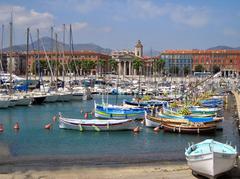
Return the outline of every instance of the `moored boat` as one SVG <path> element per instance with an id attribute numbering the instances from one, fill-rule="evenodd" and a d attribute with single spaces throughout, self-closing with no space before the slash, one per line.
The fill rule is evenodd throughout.
<path id="1" fill-rule="evenodd" d="M 137 128 L 138 124 L 135 120 L 129 119 L 116 120 L 114 119 L 105 119 L 107 120 L 101 119 L 80 119 L 64 118 L 60 113 L 59 118 L 59 128 L 64 129 L 70 129 L 82 131 L 99 131 L 97 132 L 104 131 L 109 131 L 128 130 L 133 130 L 136 126 Z"/>
<path id="2" fill-rule="evenodd" d="M 237 152 L 236 148 L 234 148 L 230 145 L 221 143 L 213 140 L 212 139 L 208 139 L 204 141 L 197 144 L 194 144 L 188 147 L 185 152 L 186 159 L 189 166 L 192 170 L 198 174 L 203 175 L 210 178 L 214 178 L 221 174 L 226 172 L 232 169 L 234 166 L 236 162 Z"/>
<path id="3" fill-rule="evenodd" d="M 52 103 L 57 101 L 59 96 L 57 93 L 46 93 L 46 97 L 44 101 L 44 102 L 48 103 Z"/>
<path id="4" fill-rule="evenodd" d="M 212 133 L 215 132 L 216 128 L 217 128 L 216 125 L 212 124 L 202 124 L 198 123 L 182 124 L 175 124 L 164 122 L 162 122 L 161 125 L 163 127 L 164 131 L 170 132 L 181 133 L 198 134 L 208 133 Z"/>
<path id="5" fill-rule="evenodd" d="M 17 100 L 16 99 L 16 104 L 14 105 L 19 106 L 29 106 L 32 102 L 32 98 L 29 96 L 19 96 Z"/>
<path id="6" fill-rule="evenodd" d="M 99 118 L 116 119 L 144 119 L 145 111 L 144 109 L 140 108 L 132 108 L 121 106 L 105 104 L 102 105 L 98 104 L 95 103 L 95 117 Z"/>
<path id="7" fill-rule="evenodd" d="M 1 109 L 6 108 L 8 108 L 9 104 L 10 103 L 9 98 L 6 98 L 0 97 L 0 107 Z"/>

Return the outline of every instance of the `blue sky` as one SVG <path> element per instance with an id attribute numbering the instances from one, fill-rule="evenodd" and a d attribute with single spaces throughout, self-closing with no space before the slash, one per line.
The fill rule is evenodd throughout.
<path id="1" fill-rule="evenodd" d="M 153 0 L 10 0 L 0 0 L 0 24 L 5 24 L 6 29 L 5 38 L 5 45 L 8 44 L 10 12 L 13 11 L 14 17 L 14 44 L 24 43 L 26 36 L 26 28 L 30 27 L 33 38 L 36 38 L 36 29 L 39 28 L 41 36 L 50 36 L 50 27 L 54 26 L 55 31 L 59 34 L 59 38 L 62 38 L 62 24 L 73 24 L 74 40 L 75 43 L 94 43 L 104 47 L 115 49 L 132 49 L 136 41 L 140 39 L 144 46 L 145 50 L 152 48 L 156 50 L 173 49 L 194 49 L 192 48 L 204 49 L 218 45 L 226 45 L 235 47 L 240 46 L 240 1 L 236 0 Z"/>

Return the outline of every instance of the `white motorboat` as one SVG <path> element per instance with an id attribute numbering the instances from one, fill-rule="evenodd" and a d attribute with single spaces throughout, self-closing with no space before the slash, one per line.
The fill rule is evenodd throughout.
<path id="1" fill-rule="evenodd" d="M 213 140 L 212 139 L 208 139 L 204 141 L 197 144 L 194 144 L 188 147 L 185 152 L 186 159 L 189 166 L 193 171 L 193 173 L 196 173 L 210 178 L 214 178 L 221 174 L 226 172 L 232 169 L 234 166 L 236 162 L 237 152 L 236 147 L 234 148 L 230 145 L 221 143 Z"/>
<path id="2" fill-rule="evenodd" d="M 17 101 L 16 99 L 16 104 L 14 105 L 19 106 L 29 106 L 32 102 L 32 98 L 31 97 L 26 95 L 27 96 L 18 96 Z"/>
<path id="3" fill-rule="evenodd" d="M 83 93 L 81 92 L 73 91 L 72 94 L 72 100 L 75 101 L 82 101 L 83 99 Z"/>
<path id="4" fill-rule="evenodd" d="M 46 97 L 44 101 L 44 102 L 48 103 L 52 103 L 57 101 L 59 97 L 60 96 L 56 93 L 50 92 L 48 93 L 46 93 Z"/>
<path id="5" fill-rule="evenodd" d="M 72 97 L 72 93 L 70 92 L 62 92 L 58 93 L 59 97 L 58 95 L 58 100 L 56 101 L 62 102 L 66 102 L 71 101 Z"/>
<path id="6" fill-rule="evenodd" d="M 8 108 L 8 107 L 10 103 L 10 99 L 7 97 L 0 97 L 0 108 Z"/>

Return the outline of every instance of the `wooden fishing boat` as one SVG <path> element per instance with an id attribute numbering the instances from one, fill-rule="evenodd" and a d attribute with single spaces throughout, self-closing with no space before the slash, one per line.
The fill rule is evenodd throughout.
<path id="1" fill-rule="evenodd" d="M 163 122 L 171 124 L 177 124 L 177 125 L 181 124 L 198 123 L 208 124 L 212 124 L 217 126 L 217 128 L 221 128 L 221 122 L 222 122 L 224 118 L 223 117 L 205 118 L 190 118 L 192 117 L 186 118 L 170 118 L 156 117 L 149 115 L 146 114 L 145 117 L 145 125 L 148 127 L 154 127 L 161 126 Z"/>
<path id="2" fill-rule="evenodd" d="M 95 117 L 99 118 L 110 119 L 144 119 L 145 110 L 141 108 L 132 108 L 120 106 L 115 105 L 103 104 L 104 105 L 96 104 L 95 102 Z"/>
<path id="3" fill-rule="evenodd" d="M 97 132 L 104 131 L 111 131 L 128 130 L 132 130 L 138 126 L 138 122 L 132 119 L 123 119 L 121 120 L 109 119 L 103 120 L 105 119 L 80 119 L 64 118 L 60 113 L 59 118 L 59 128 L 64 129 L 70 129 L 82 131 L 99 131 Z"/>
<path id="4" fill-rule="evenodd" d="M 189 166 L 193 171 L 193 173 L 196 173 L 205 176 L 209 178 L 215 178 L 221 174 L 230 170 L 234 167 L 235 163 L 236 163 L 237 153 L 236 147 L 234 148 L 230 145 L 221 143 L 213 140 L 212 139 L 208 139 L 204 141 L 197 144 L 189 145 L 185 152 L 186 159 Z"/>
<path id="5" fill-rule="evenodd" d="M 163 127 L 164 131 L 170 132 L 181 133 L 198 134 L 208 133 L 212 133 L 215 132 L 216 128 L 216 125 L 214 124 L 202 124 L 198 123 L 180 124 L 175 124 L 164 122 L 162 122 L 161 125 Z"/>

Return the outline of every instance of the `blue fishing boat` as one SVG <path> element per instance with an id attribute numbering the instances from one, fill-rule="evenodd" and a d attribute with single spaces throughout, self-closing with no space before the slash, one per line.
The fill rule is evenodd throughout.
<path id="1" fill-rule="evenodd" d="M 189 166 L 193 171 L 193 173 L 195 173 L 203 175 L 207 177 L 214 178 L 221 174 L 230 170 L 233 168 L 236 162 L 237 152 L 236 147 L 234 148 L 230 145 L 221 143 L 213 140 L 212 139 L 208 139 L 204 141 L 197 144 L 189 145 L 185 152 L 186 159 Z"/>
<path id="2" fill-rule="evenodd" d="M 106 104 L 96 104 L 95 102 L 95 117 L 99 118 L 103 118 L 120 119 L 142 119 L 144 118 L 145 110 L 142 108 L 131 108 L 122 106 Z"/>
<path id="3" fill-rule="evenodd" d="M 216 115 L 219 110 L 220 112 L 221 108 L 216 108 L 202 107 L 189 107 L 191 108 L 187 108 L 191 111 L 192 114 L 203 114 Z"/>
<path id="4" fill-rule="evenodd" d="M 218 98 L 212 98 L 208 99 L 202 100 L 200 102 L 203 107 L 211 107 L 209 108 L 219 107 L 223 106 L 223 100 Z"/>
<path id="5" fill-rule="evenodd" d="M 124 105 L 136 107 L 141 107 L 145 108 L 152 107 L 158 107 L 167 106 L 168 104 L 168 102 L 166 101 L 155 100 L 139 101 L 140 102 L 136 101 L 132 101 L 124 100 L 123 103 Z"/>

